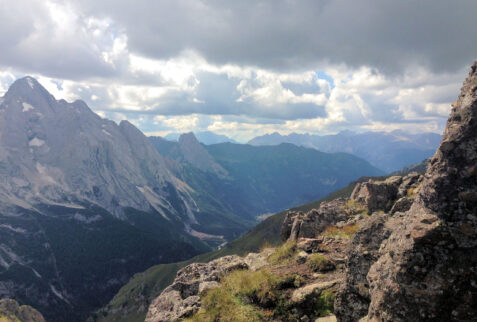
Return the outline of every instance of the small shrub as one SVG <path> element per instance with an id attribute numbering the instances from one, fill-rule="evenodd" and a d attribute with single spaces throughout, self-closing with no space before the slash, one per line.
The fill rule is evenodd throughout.
<path id="1" fill-rule="evenodd" d="M 259 304 L 263 306 L 267 306 L 267 304 L 276 300 L 276 292 L 277 286 L 283 281 L 267 269 L 263 269 L 254 272 L 248 271 L 234 271 L 226 277 L 224 282 L 233 295 L 237 296 L 250 302 Z"/>
<path id="2" fill-rule="evenodd" d="M 364 216 L 367 216 L 368 209 L 365 205 L 355 200 L 351 199 L 348 199 L 343 207 L 343 209 L 348 216 L 349 217 L 351 217 L 357 214 L 360 214 Z"/>
<path id="3" fill-rule="evenodd" d="M 274 253 L 270 255 L 269 260 L 270 264 L 284 264 L 290 262 L 291 258 L 292 260 L 295 255 L 296 249 L 296 242 L 287 242 L 282 245 L 283 246 L 278 247 Z"/>
<path id="4" fill-rule="evenodd" d="M 407 191 L 407 196 L 410 198 L 414 199 L 416 194 L 415 188 L 409 188 Z"/>
<path id="5" fill-rule="evenodd" d="M 301 286 L 305 283 L 303 277 L 301 275 L 297 274 L 296 273 L 293 284 L 295 288 L 299 288 Z"/>
<path id="6" fill-rule="evenodd" d="M 324 272 L 329 271 L 335 269 L 335 265 L 327 258 L 320 254 L 316 253 L 309 256 L 309 264 L 311 268 L 315 271 Z"/>
<path id="7" fill-rule="evenodd" d="M 264 251 L 266 249 L 273 248 L 273 247 L 269 241 L 268 240 L 266 241 L 261 245 L 259 249 L 260 251 Z"/>
<path id="8" fill-rule="evenodd" d="M 316 302 L 315 307 L 315 314 L 320 317 L 323 317 L 328 315 L 333 312 L 335 296 L 334 292 L 331 290 L 325 290 L 321 292 L 320 296 Z"/>

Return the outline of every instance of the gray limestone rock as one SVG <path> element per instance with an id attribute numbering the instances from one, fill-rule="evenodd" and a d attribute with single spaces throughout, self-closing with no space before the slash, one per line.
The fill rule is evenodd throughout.
<path id="1" fill-rule="evenodd" d="M 345 201 L 344 199 L 338 199 L 330 202 L 322 203 L 318 209 L 313 209 L 307 213 L 297 212 L 288 212 L 282 226 L 281 235 L 284 240 L 296 240 L 299 238 L 314 238 L 327 227 L 348 219 L 346 213 L 343 208 Z"/>
<path id="2" fill-rule="evenodd" d="M 226 256 L 207 263 L 193 263 L 179 270 L 173 283 L 162 292 L 151 304 L 147 313 L 146 322 L 173 321 L 177 321 L 192 315 L 199 310 L 201 304 L 199 294 L 207 290 L 217 287 L 221 277 L 232 271 L 240 269 L 247 269 L 248 265 L 243 258 L 236 256 Z"/>
<path id="3" fill-rule="evenodd" d="M 16 206 L 31 209 L 38 203 L 54 205 L 81 206 L 81 202 L 88 202 L 99 205 L 119 217 L 124 217 L 124 208 L 129 207 L 144 211 L 155 209 L 164 216 L 185 216 L 183 209 L 194 208 L 187 186 L 172 174 L 163 158 L 144 135 L 129 122 L 123 121 L 118 125 L 112 121 L 103 119 L 89 109 L 83 101 L 68 103 L 63 100 L 57 100 L 33 78 L 27 77 L 13 83 L 0 104 L 0 177 L 2 181 L 0 188 L 1 208 Z M 174 189 L 183 205 L 172 205 L 168 196 Z"/>
<path id="4" fill-rule="evenodd" d="M 380 258 L 372 266 L 368 274 L 370 286 L 371 301 L 368 314 L 369 320 L 400 321 L 418 320 L 447 321 L 473 321 L 477 315 L 477 221 L 475 215 L 477 211 L 477 205 L 473 197 L 477 188 L 477 182 L 474 170 L 477 158 L 477 60 L 473 65 L 458 100 L 453 106 L 441 144 L 430 163 L 414 203 L 408 212 L 393 219 L 391 236 L 381 245 Z"/>

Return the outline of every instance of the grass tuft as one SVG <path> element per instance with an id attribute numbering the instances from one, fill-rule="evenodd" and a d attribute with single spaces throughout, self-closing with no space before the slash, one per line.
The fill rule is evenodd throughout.
<path id="1" fill-rule="evenodd" d="M 311 268 L 315 271 L 324 272 L 332 270 L 335 268 L 335 265 L 326 257 L 320 254 L 316 253 L 309 256 L 308 262 Z"/>
<path id="2" fill-rule="evenodd" d="M 359 228 L 359 224 L 349 224 L 342 227 L 333 226 L 329 226 L 323 231 L 322 235 L 324 236 L 336 238 L 337 237 L 347 239 L 351 239 Z"/>
<path id="3" fill-rule="evenodd" d="M 343 207 L 343 209 L 348 216 L 349 217 L 356 216 L 354 215 L 360 214 L 363 216 L 367 216 L 368 214 L 368 208 L 363 204 L 355 200 L 351 199 L 347 200 Z"/>
<path id="4" fill-rule="evenodd" d="M 333 313 L 334 307 L 335 293 L 331 290 L 325 290 L 321 292 L 320 296 L 316 302 L 315 305 L 315 314 L 318 316 L 323 317 L 327 316 L 331 313 Z"/>
<path id="5" fill-rule="evenodd" d="M 194 316 L 187 321 L 262 321 L 266 315 L 270 315 L 270 310 L 266 311 L 265 309 L 273 307 L 279 300 L 279 287 L 284 281 L 267 269 L 263 269 L 254 272 L 243 270 L 235 271 L 226 276 L 221 282 L 220 287 L 215 289 L 209 290 L 201 300 L 202 304 L 201 310 Z"/>
<path id="6" fill-rule="evenodd" d="M 270 263 L 275 265 L 280 264 L 284 264 L 288 263 L 294 258 L 296 251 L 296 242 L 291 241 L 284 243 L 282 246 L 278 247 L 274 253 L 270 255 L 269 260 Z"/>

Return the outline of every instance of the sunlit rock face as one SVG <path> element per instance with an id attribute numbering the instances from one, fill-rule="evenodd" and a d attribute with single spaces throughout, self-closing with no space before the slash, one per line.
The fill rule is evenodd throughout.
<path id="1" fill-rule="evenodd" d="M 172 175 L 162 157 L 142 133 L 129 122 L 123 121 L 119 125 L 109 120 L 103 119 L 89 109 L 87 105 L 80 100 L 70 104 L 63 100 L 58 101 L 51 95 L 33 78 L 27 77 L 15 82 L 6 94 L 0 106 L 0 175 L 3 181 L 0 198 L 6 203 L 23 206 L 33 205 L 37 202 L 48 203 L 73 204 L 85 200 L 98 204 L 119 217 L 124 215 L 123 210 L 126 206 L 146 211 L 153 207 L 165 216 L 170 212 L 174 213 L 175 209 L 165 197 L 167 188 L 174 185 L 185 204 L 191 204 L 185 185 Z"/>
<path id="2" fill-rule="evenodd" d="M 190 188 L 172 173 L 166 161 L 143 134 L 129 122 L 124 121 L 119 124 L 99 117 L 82 101 L 69 102 L 54 99 L 34 78 L 26 77 L 15 82 L 0 101 L 0 298 L 13 298 L 22 303 L 31 303 L 50 321 L 67 321 L 85 320 L 89 312 L 105 303 L 133 274 L 157 263 L 183 260 L 210 248 L 185 232 L 185 225 L 194 221 L 198 209 L 190 195 Z"/>
<path id="3" fill-rule="evenodd" d="M 413 191 L 415 198 L 408 210 L 401 208 L 389 214 L 373 215 L 376 227 L 367 230 L 363 226 L 355 237 L 348 258 L 347 282 L 338 294 L 335 308 L 339 321 L 352 321 L 364 317 L 371 321 L 472 321 L 477 315 L 477 122 L 477 62 L 475 62 L 462 88 L 461 94 L 453 106 L 442 141 L 430 163 L 424 177 Z M 374 250 L 364 256 L 354 256 L 355 250 L 371 244 Z"/>

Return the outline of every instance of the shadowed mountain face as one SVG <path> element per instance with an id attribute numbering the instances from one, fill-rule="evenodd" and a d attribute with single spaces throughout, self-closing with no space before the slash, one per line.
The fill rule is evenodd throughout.
<path id="1" fill-rule="evenodd" d="M 350 153 L 366 160 L 376 167 L 389 173 L 400 169 L 410 164 L 418 163 L 432 156 L 440 141 L 441 136 L 434 133 L 426 133 L 413 135 L 397 130 L 389 133 L 383 132 L 376 132 L 356 133 L 349 131 L 340 132 L 339 134 L 322 136 L 316 135 L 293 133 L 285 136 L 275 133 L 257 137 L 249 141 L 248 143 L 256 146 L 267 145 L 276 145 L 282 143 L 291 143 L 300 146 L 310 147 L 325 152 L 333 153 L 340 152 Z"/>

